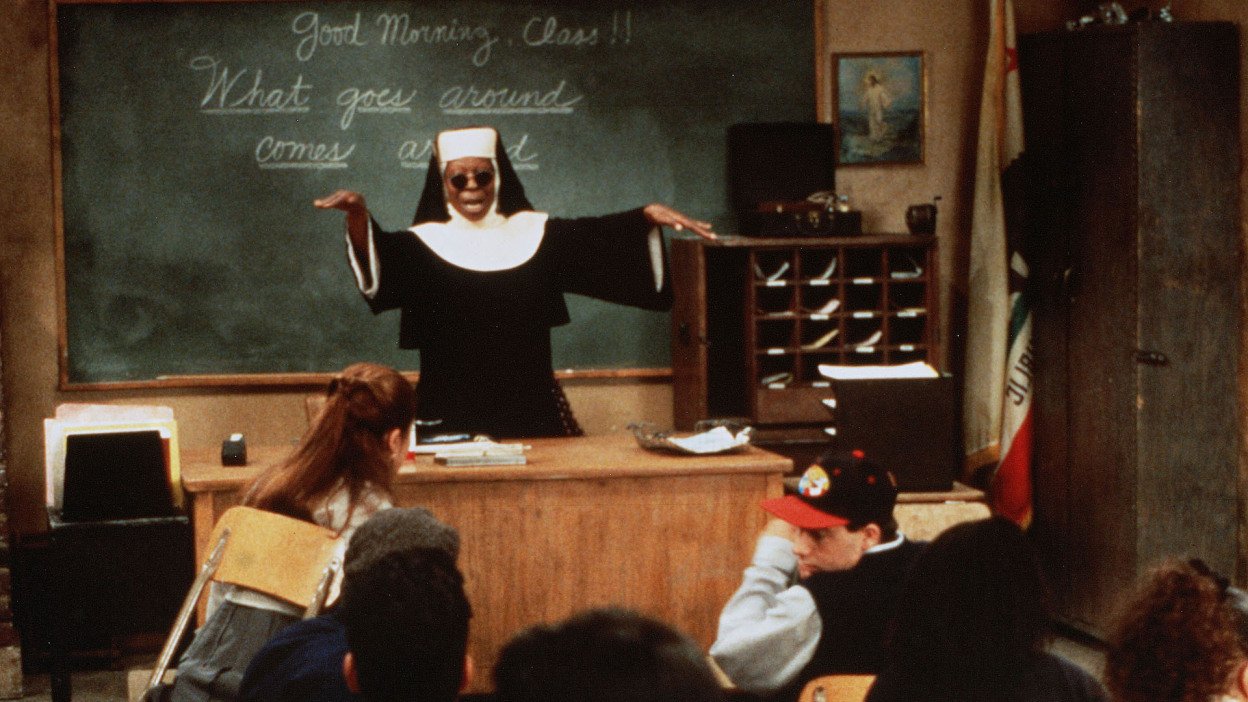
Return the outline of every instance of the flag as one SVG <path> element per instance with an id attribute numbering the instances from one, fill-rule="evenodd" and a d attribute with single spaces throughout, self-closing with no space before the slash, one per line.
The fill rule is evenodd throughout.
<path id="1" fill-rule="evenodd" d="M 995 511 L 1023 525 L 1029 523 L 1031 512 L 1031 317 L 1026 290 L 1027 265 L 1021 253 L 1017 211 L 1022 207 L 1018 183 L 1023 144 L 1021 105 L 1012 0 L 991 0 L 989 45 L 981 101 L 970 253 L 964 404 L 964 439 L 968 470 L 975 472 L 995 464 L 991 499 Z"/>

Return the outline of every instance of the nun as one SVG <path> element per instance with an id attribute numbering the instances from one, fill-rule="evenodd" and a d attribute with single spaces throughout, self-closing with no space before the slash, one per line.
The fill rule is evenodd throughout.
<path id="1" fill-rule="evenodd" d="M 668 310 L 672 300 L 661 227 L 686 230 L 708 239 L 716 238 L 709 223 L 692 219 L 663 204 L 653 203 L 634 210 L 599 217 L 561 219 L 533 210 L 495 129 L 489 126 L 442 131 L 437 135 L 428 175 L 411 228 L 395 232 L 384 231 L 369 213 L 363 195 L 344 189 L 313 202 L 316 207 L 346 212 L 348 259 L 361 292 L 373 313 L 400 308 L 399 346 L 420 351 L 417 419 L 436 423 L 437 433 L 483 433 L 500 438 L 575 436 L 582 433 L 552 369 L 550 329 L 570 322 L 564 293 L 574 293 L 649 310 Z"/>

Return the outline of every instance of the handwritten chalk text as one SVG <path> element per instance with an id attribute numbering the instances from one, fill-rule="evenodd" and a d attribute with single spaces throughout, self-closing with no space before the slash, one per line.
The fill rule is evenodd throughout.
<path id="1" fill-rule="evenodd" d="M 309 93 L 313 87 L 304 83 L 303 77 L 300 73 L 291 85 L 274 88 L 265 85 L 263 70 L 244 68 L 233 71 L 213 57 L 204 55 L 193 58 L 189 65 L 192 70 L 210 72 L 209 84 L 200 101 L 201 111 L 217 113 L 300 113 L 308 111 Z M 244 80 L 249 73 L 252 77 L 249 87 Z"/>
<path id="2" fill-rule="evenodd" d="M 357 12 L 353 21 L 338 25 L 322 23 L 319 12 L 308 11 L 300 14 L 292 21 L 291 30 L 296 37 L 300 37 L 296 45 L 295 55 L 298 61 L 305 62 L 312 58 L 318 47 L 359 46 L 366 46 L 367 42 L 361 37 L 361 14 Z"/>
<path id="3" fill-rule="evenodd" d="M 574 28 L 561 27 L 557 17 L 552 16 L 547 18 L 534 17 L 527 22 L 523 31 L 523 39 L 526 45 L 533 47 L 550 45 L 579 47 L 587 45 L 591 46 L 599 44 L 599 33 L 598 28 L 572 27 Z"/>
<path id="4" fill-rule="evenodd" d="M 583 99 L 582 95 L 564 95 L 568 88 L 566 79 L 553 89 L 544 92 L 540 90 L 520 90 L 505 87 L 491 88 L 480 88 L 474 85 L 454 86 L 444 91 L 439 101 L 439 106 L 445 114 L 471 114 L 478 113 L 501 114 L 571 114 L 574 106 Z"/>
<path id="5" fill-rule="evenodd" d="M 347 162 L 355 148 L 354 143 L 344 147 L 338 142 L 328 143 L 281 140 L 271 136 L 265 136 L 258 141 L 254 151 L 254 159 L 261 169 L 298 168 L 324 169 L 329 168 L 347 168 Z"/>
<path id="6" fill-rule="evenodd" d="M 341 91 L 337 98 L 337 105 L 344 108 L 340 122 L 340 126 L 344 131 L 350 127 L 357 113 L 411 113 L 410 106 L 416 95 L 414 90 L 405 94 L 402 89 L 378 88 L 363 89 L 352 87 Z"/>
<path id="7" fill-rule="evenodd" d="M 452 19 L 449 23 L 436 25 L 414 23 L 407 13 L 392 14 L 384 13 L 377 16 L 376 23 L 381 30 L 380 44 L 388 46 L 400 46 L 475 43 L 477 47 L 472 54 L 472 65 L 480 67 L 485 66 L 489 61 L 494 47 L 499 41 L 498 37 L 492 36 L 488 28 L 482 25 L 461 24 L 457 19 Z"/>

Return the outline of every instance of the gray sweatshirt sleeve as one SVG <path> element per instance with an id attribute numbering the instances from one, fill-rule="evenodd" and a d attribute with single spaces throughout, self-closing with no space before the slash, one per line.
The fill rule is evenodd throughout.
<path id="1" fill-rule="evenodd" d="M 797 562 L 790 540 L 774 536 L 761 536 L 757 545 L 751 565 L 745 570 L 742 584 L 725 606 L 719 620 L 717 637 L 710 649 L 711 656 L 738 687 L 749 692 L 767 692 L 775 690 L 793 680 L 811 659 L 821 633 L 821 621 L 808 589 L 794 584 Z"/>

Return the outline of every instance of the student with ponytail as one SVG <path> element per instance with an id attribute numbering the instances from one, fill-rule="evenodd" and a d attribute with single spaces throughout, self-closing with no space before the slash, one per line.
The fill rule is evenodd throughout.
<path id="1" fill-rule="evenodd" d="M 392 486 L 407 445 L 408 432 L 415 415 L 415 393 L 412 385 L 395 370 L 372 363 L 356 363 L 343 370 L 329 383 L 325 405 L 289 457 L 261 473 L 245 492 L 243 504 L 327 526 L 349 539 L 356 529 L 375 513 L 392 506 Z M 209 601 L 208 617 L 179 663 L 175 683 L 154 689 L 144 699 L 154 702 L 197 702 L 237 700 L 243 673 L 258 650 L 276 631 L 298 620 L 303 613 L 285 603 L 237 586 L 214 586 Z"/>

